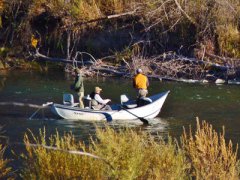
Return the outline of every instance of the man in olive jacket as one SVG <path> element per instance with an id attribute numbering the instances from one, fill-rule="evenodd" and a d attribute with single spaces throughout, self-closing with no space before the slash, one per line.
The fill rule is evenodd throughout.
<path id="1" fill-rule="evenodd" d="M 77 93 L 79 97 L 79 104 L 80 108 L 84 108 L 83 98 L 84 96 L 84 91 L 83 76 L 81 74 L 81 70 L 78 68 L 76 68 L 75 71 L 76 75 L 74 84 L 75 90 Z"/>

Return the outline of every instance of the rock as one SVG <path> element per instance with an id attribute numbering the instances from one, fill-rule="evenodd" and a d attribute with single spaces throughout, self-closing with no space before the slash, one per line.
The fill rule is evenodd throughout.
<path id="1" fill-rule="evenodd" d="M 218 79 L 214 82 L 217 84 L 224 84 L 226 81 L 223 79 Z"/>
<path id="2" fill-rule="evenodd" d="M 205 78 L 205 80 L 207 80 L 209 82 L 215 82 L 217 78 L 213 75 L 209 74 L 207 74 Z"/>
<path id="3" fill-rule="evenodd" d="M 201 82 L 204 83 L 209 83 L 209 81 L 205 79 Z"/>

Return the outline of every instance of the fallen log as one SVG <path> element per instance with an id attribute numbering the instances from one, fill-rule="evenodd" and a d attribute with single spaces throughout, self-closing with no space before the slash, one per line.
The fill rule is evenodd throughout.
<path id="1" fill-rule="evenodd" d="M 95 63 L 91 60 L 87 60 L 89 61 L 83 60 L 85 61 L 69 60 L 61 58 L 57 58 L 51 57 L 46 56 L 38 52 L 35 53 L 33 57 L 37 59 L 37 60 L 44 61 L 59 62 L 71 64 L 75 64 L 84 66 L 85 65 L 92 65 Z"/>
<path id="2" fill-rule="evenodd" d="M 128 73 L 119 71 L 117 70 L 107 68 L 97 67 L 92 67 L 90 68 L 96 71 L 100 71 L 104 73 L 105 72 L 106 73 L 113 74 L 117 76 L 121 76 L 119 77 L 124 76 L 130 75 Z"/>

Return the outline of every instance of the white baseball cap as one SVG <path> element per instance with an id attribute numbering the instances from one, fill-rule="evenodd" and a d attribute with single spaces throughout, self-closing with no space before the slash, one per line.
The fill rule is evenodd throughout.
<path id="1" fill-rule="evenodd" d="M 142 73 L 143 72 L 142 69 L 138 68 L 136 72 L 138 73 Z"/>

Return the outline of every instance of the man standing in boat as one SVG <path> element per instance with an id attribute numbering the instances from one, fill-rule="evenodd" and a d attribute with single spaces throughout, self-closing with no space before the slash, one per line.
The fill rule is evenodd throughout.
<path id="1" fill-rule="evenodd" d="M 142 69 L 138 68 L 136 71 L 136 74 L 133 79 L 133 86 L 137 91 L 138 95 L 138 99 L 144 97 L 146 97 L 147 93 L 148 95 L 148 91 L 147 89 L 149 85 L 149 82 L 147 76 L 144 75 Z"/>
<path id="2" fill-rule="evenodd" d="M 75 76 L 74 89 L 77 93 L 79 97 L 79 104 L 80 108 L 84 108 L 83 98 L 84 96 L 84 91 L 83 76 L 81 74 L 81 70 L 78 68 L 75 69 L 75 74 L 76 74 Z"/>

